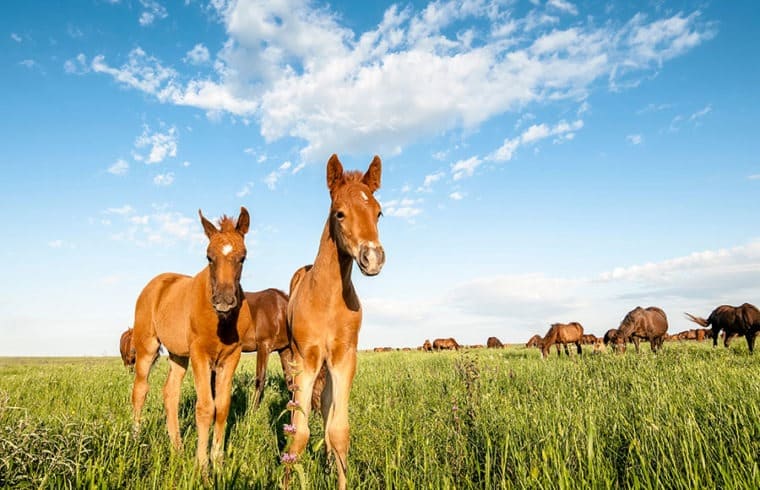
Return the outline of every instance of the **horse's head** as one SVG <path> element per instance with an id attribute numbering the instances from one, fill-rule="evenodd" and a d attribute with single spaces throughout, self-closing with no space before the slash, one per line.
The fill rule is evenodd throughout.
<path id="1" fill-rule="evenodd" d="M 240 284 L 242 269 L 246 256 L 246 248 L 244 242 L 244 236 L 248 231 L 250 223 L 250 218 L 246 209 L 241 206 L 241 212 L 236 222 L 224 215 L 220 222 L 220 229 L 215 226 L 205 218 L 199 209 L 199 214 L 205 233 L 209 240 L 207 252 L 211 290 L 210 301 L 217 313 L 225 315 L 238 307 L 242 300 L 243 294 Z"/>
<path id="2" fill-rule="evenodd" d="M 385 262 L 385 254 L 378 236 L 378 219 L 382 215 L 380 205 L 373 194 L 380 187 L 381 177 L 381 159 L 376 155 L 365 174 L 355 171 L 345 172 L 337 156 L 333 154 L 327 163 L 327 183 L 332 200 L 329 219 L 331 236 L 341 252 L 352 257 L 363 274 L 373 276 L 380 272 Z"/>

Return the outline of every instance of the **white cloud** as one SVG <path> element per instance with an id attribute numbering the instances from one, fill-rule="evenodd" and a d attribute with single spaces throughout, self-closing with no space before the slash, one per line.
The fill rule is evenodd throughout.
<path id="1" fill-rule="evenodd" d="M 58 239 L 48 242 L 48 246 L 51 248 L 57 249 L 62 248 L 62 247 L 64 243 L 62 240 Z"/>
<path id="2" fill-rule="evenodd" d="M 675 116 L 671 121 L 668 130 L 671 132 L 677 132 L 686 124 L 691 124 L 698 127 L 701 123 L 701 119 L 708 115 L 712 110 L 712 106 L 709 104 L 702 109 L 696 111 L 688 116 L 680 114 Z"/>
<path id="3" fill-rule="evenodd" d="M 140 25 L 145 26 L 151 25 L 156 19 L 163 19 L 169 16 L 165 7 L 156 1 L 154 0 L 139 0 L 141 5 L 145 10 L 140 14 L 139 21 Z"/>
<path id="4" fill-rule="evenodd" d="M 689 116 L 689 121 L 693 122 L 698 120 L 702 118 L 708 114 L 712 111 L 712 109 L 711 105 L 708 105 L 702 109 L 698 111 L 697 111 Z"/>
<path id="5" fill-rule="evenodd" d="M 631 134 L 626 136 L 626 140 L 631 144 L 634 145 L 638 145 L 642 143 L 643 141 L 643 136 L 640 134 Z"/>
<path id="6" fill-rule="evenodd" d="M 570 2 L 566 0 L 548 0 L 547 5 L 548 6 L 561 11 L 568 13 L 572 15 L 577 15 L 578 11 L 575 5 Z"/>
<path id="7" fill-rule="evenodd" d="M 291 162 L 287 161 L 282 164 L 275 170 L 269 173 L 263 180 L 263 181 L 267 186 L 270 190 L 275 190 L 278 182 L 287 172 L 292 166 Z M 296 167 L 292 173 L 297 173 L 301 168 Z"/>
<path id="8" fill-rule="evenodd" d="M 465 196 L 464 194 L 458 191 L 456 191 L 449 194 L 450 199 L 455 200 L 462 200 Z"/>
<path id="9" fill-rule="evenodd" d="M 560 143 L 564 141 L 573 139 L 576 131 L 580 130 L 584 125 L 583 120 L 579 119 L 570 123 L 563 120 L 553 126 L 549 126 L 543 123 L 530 126 L 517 137 L 504 139 L 503 145 L 486 157 L 488 160 L 499 161 L 507 161 L 511 160 L 516 150 L 523 145 L 531 145 L 536 143 L 551 136 L 555 137 L 554 143 Z"/>
<path id="10" fill-rule="evenodd" d="M 750 180 L 760 180 L 760 174 L 752 174 L 754 175 L 749 175 L 748 178 Z"/>
<path id="11" fill-rule="evenodd" d="M 716 35 L 713 24 L 702 21 L 699 11 L 651 20 L 640 14 L 624 24 L 612 20 L 601 22 L 588 16 L 567 30 L 556 29 L 558 18 L 534 8 L 523 18 L 513 18 L 510 6 L 484 0 L 432 2 L 421 10 L 390 6 L 375 29 L 353 33 L 328 8 L 316 7 L 306 0 L 287 0 L 269 4 L 248 0 L 212 3 L 225 27 L 229 38 L 214 61 L 215 78 L 186 79 L 137 48 L 121 68 L 107 66 L 102 55 L 93 59 L 93 70 L 113 76 L 118 82 L 154 95 L 163 102 L 196 107 L 218 116 L 220 112 L 258 117 L 261 133 L 268 142 L 291 136 L 304 142 L 301 151 L 302 161 L 312 161 L 329 149 L 339 147 L 350 154 L 376 147 L 379 152 L 397 152 L 409 142 L 459 128 L 470 129 L 501 113 L 523 110 L 527 104 L 567 99 L 582 99 L 606 76 L 612 89 L 631 86 L 669 60 L 686 52 Z M 553 0 L 548 6 L 555 12 L 577 14 L 577 7 L 566 0 Z M 475 25 L 487 23 L 488 29 L 458 29 L 462 24 Z M 505 25 L 507 34 L 496 35 Z"/>
<path id="12" fill-rule="evenodd" d="M 430 192 L 433 184 L 443 178 L 445 174 L 442 170 L 425 176 L 423 184 L 416 190 L 419 192 Z"/>
<path id="13" fill-rule="evenodd" d="M 90 71 L 88 64 L 87 66 L 86 58 L 84 54 L 80 53 L 75 58 L 64 61 L 64 71 L 68 74 L 84 74 Z"/>
<path id="14" fill-rule="evenodd" d="M 463 178 L 472 176 L 474 172 L 483 162 L 479 157 L 475 156 L 465 160 L 461 160 L 451 165 L 451 171 L 453 180 L 459 180 Z"/>
<path id="15" fill-rule="evenodd" d="M 168 157 L 176 157 L 177 153 L 177 132 L 176 127 L 172 126 L 165 132 L 158 132 L 151 133 L 150 128 L 145 124 L 142 134 L 135 140 L 135 149 L 141 149 L 148 148 L 149 151 L 147 156 L 139 152 L 135 151 L 135 159 L 139 161 L 145 161 L 146 164 L 160 163 Z"/>
<path id="16" fill-rule="evenodd" d="M 178 212 L 169 210 L 161 206 L 154 206 L 152 211 L 147 214 L 140 214 L 131 206 L 127 205 L 120 208 L 109 208 L 102 212 L 106 215 L 118 216 L 119 220 L 115 223 L 109 222 L 107 226 L 120 228 L 120 231 L 112 232 L 111 240 L 131 242 L 140 247 L 160 246 L 165 247 L 175 246 L 180 243 L 186 243 L 195 245 L 206 243 L 202 228 L 197 217 L 188 217 Z"/>
<path id="17" fill-rule="evenodd" d="M 636 112 L 637 115 L 640 115 L 654 112 L 658 112 L 666 110 L 672 108 L 672 104 L 665 103 L 659 104 L 655 104 L 651 103 Z"/>
<path id="18" fill-rule="evenodd" d="M 168 172 L 168 173 L 156 175 L 153 180 L 153 183 L 158 186 L 169 186 L 173 184 L 175 176 L 173 172 Z"/>
<path id="19" fill-rule="evenodd" d="M 19 65 L 23 66 L 29 69 L 39 68 L 41 69 L 39 63 L 32 59 L 25 59 L 21 61 L 20 60 Z"/>
<path id="20" fill-rule="evenodd" d="M 121 176 L 126 174 L 129 169 L 129 163 L 122 159 L 118 159 L 115 163 L 110 166 L 107 171 L 114 175 Z"/>
<path id="21" fill-rule="evenodd" d="M 199 43 L 194 46 L 192 50 L 188 51 L 184 60 L 189 63 L 196 65 L 200 65 L 209 62 L 210 58 L 210 54 L 208 49 L 201 43 Z"/>
<path id="22" fill-rule="evenodd" d="M 405 199 L 387 201 L 382 203 L 383 214 L 387 216 L 401 218 L 411 220 L 422 213 L 421 205 L 423 201 L 422 199 L 413 199 L 403 198 Z"/>
<path id="23" fill-rule="evenodd" d="M 240 198 L 244 197 L 250 194 L 252 187 L 253 189 L 254 183 L 252 182 L 247 182 L 240 191 L 236 192 L 236 197 Z"/>
<path id="24" fill-rule="evenodd" d="M 16 33 L 11 33 L 10 36 L 10 38 L 14 41 L 18 43 L 21 43 L 22 41 L 23 40 L 21 36 Z"/>

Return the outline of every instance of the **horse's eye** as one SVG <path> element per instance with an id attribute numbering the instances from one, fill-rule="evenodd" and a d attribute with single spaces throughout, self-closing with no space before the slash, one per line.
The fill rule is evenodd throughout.
<path id="1" fill-rule="evenodd" d="M 240 262 L 242 265 L 245 262 L 246 258 L 245 256 L 243 257 L 241 257 Z"/>
<path id="2" fill-rule="evenodd" d="M 382 211 L 379 211 L 377 217 L 378 219 L 383 216 L 383 215 Z"/>
<path id="3" fill-rule="evenodd" d="M 337 211 L 335 215 L 338 220 L 343 220 L 345 217 L 345 213 L 341 211 Z"/>
<path id="4" fill-rule="evenodd" d="M 207 257 L 206 257 L 208 262 L 211 263 L 213 262 L 211 257 L 207 255 Z"/>

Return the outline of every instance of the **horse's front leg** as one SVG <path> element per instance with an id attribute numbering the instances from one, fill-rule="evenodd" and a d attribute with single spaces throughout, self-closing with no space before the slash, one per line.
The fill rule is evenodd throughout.
<path id="1" fill-rule="evenodd" d="M 634 336 L 632 338 L 635 346 L 635 350 L 638 355 L 639 352 L 639 345 L 640 341 L 638 337 Z"/>
<path id="2" fill-rule="evenodd" d="M 208 449 L 209 431 L 212 420 L 214 416 L 215 408 L 211 384 L 212 373 L 211 372 L 211 360 L 207 354 L 200 349 L 191 350 L 191 362 L 195 387 L 197 396 L 196 407 L 196 423 L 198 435 L 198 442 L 196 452 L 196 458 L 199 466 L 205 475 L 208 464 Z"/>
<path id="3" fill-rule="evenodd" d="M 269 351 L 269 346 L 265 344 L 257 345 L 257 350 L 256 355 L 257 359 L 256 374 L 256 392 L 254 400 L 254 409 L 258 408 L 262 397 L 266 378 L 266 374 Z"/>
<path id="4" fill-rule="evenodd" d="M 348 415 L 349 396 L 356 368 L 356 349 L 348 349 L 343 352 L 333 352 L 332 357 L 328 362 L 329 394 L 331 403 L 329 407 L 325 407 L 325 400 L 323 400 L 323 414 L 327 414 L 325 425 L 325 438 L 327 449 L 335 456 L 338 473 L 338 486 L 339 490 L 345 490 L 346 485 L 347 458 L 349 446 L 350 429 Z M 324 394 L 328 394 L 327 388 Z"/>
<path id="5" fill-rule="evenodd" d="M 224 446 L 224 439 L 226 423 L 230 408 L 233 380 L 233 376 L 240 359 L 241 353 L 241 349 L 237 348 L 224 362 L 217 366 L 216 371 L 215 402 L 215 416 L 214 435 L 212 443 L 211 454 L 212 464 L 217 465 L 221 464 L 223 458 Z"/>
<path id="6" fill-rule="evenodd" d="M 290 455 L 298 456 L 307 445 L 310 434 L 308 419 L 311 409 L 311 398 L 315 380 L 323 362 L 322 353 L 317 349 L 307 349 L 308 357 L 301 356 L 297 349 L 291 349 L 293 356 L 293 382 L 294 386 L 293 401 L 296 405 L 291 412 L 291 425 L 295 427 L 295 432 L 291 443 L 288 449 Z"/>

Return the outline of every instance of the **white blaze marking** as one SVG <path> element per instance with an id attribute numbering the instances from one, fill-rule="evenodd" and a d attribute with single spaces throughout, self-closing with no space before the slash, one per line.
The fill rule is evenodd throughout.
<path id="1" fill-rule="evenodd" d="M 362 198 L 364 201 L 368 201 L 368 196 L 362 191 L 360 191 L 360 194 Z"/>
<path id="2" fill-rule="evenodd" d="M 226 256 L 233 250 L 233 246 L 229 244 L 225 244 L 222 249 L 222 253 L 225 257 Z"/>

